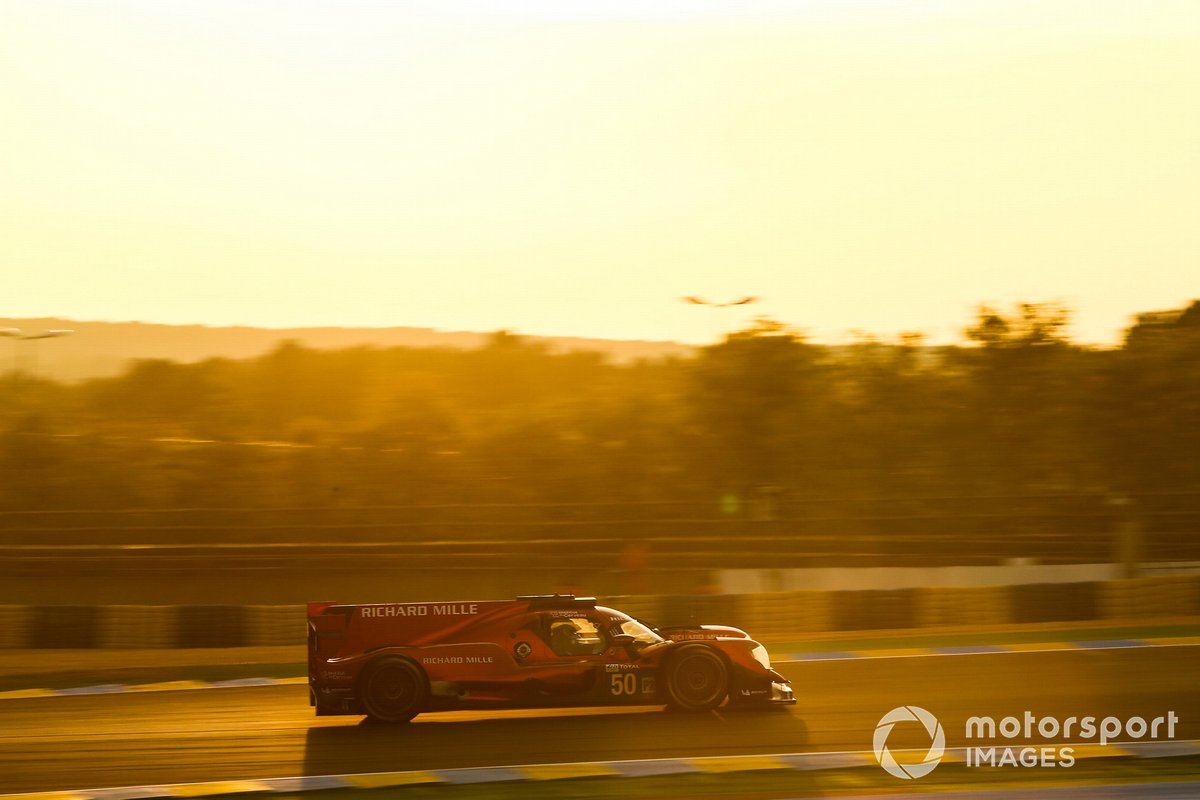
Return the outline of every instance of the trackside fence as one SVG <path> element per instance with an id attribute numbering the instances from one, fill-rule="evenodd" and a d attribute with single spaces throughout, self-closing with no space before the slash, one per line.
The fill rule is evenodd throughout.
<path id="1" fill-rule="evenodd" d="M 992 565 L 1016 558 L 1046 564 L 1200 561 L 1200 492 L 1158 492 L 1125 496 L 1111 493 L 808 498 L 768 495 L 732 503 L 667 501 L 623 502 L 495 503 L 360 507 L 248 508 L 173 508 L 106 510 L 0 510 L 0 579 L 24 576 L 60 578 L 97 572 L 129 578 L 181 574 L 225 563 L 260 572 L 478 568 L 568 570 L 582 561 L 601 569 L 618 568 L 631 544 L 646 547 L 650 566 L 695 569 Z"/>
<path id="2" fill-rule="evenodd" d="M 1186 575 L 1068 583 L 953 588 L 949 587 L 844 591 L 799 591 L 746 594 L 712 594 L 605 597 L 599 601 L 657 626 L 701 623 L 734 625 L 766 641 L 823 632 L 1106 620 L 1141 624 L 1157 619 L 1200 616 L 1200 576 Z M 105 605 L 0 605 L 0 649 L 90 649 L 196 648 L 301 645 L 305 642 L 305 607 L 298 605 Z"/>

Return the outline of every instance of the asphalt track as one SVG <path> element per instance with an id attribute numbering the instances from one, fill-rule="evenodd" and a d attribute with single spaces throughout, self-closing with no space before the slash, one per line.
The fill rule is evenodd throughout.
<path id="1" fill-rule="evenodd" d="M 1174 711 L 1179 717 L 1176 739 L 1200 739 L 1200 645 L 847 660 L 782 664 L 780 668 L 793 682 L 800 703 L 790 710 L 692 715 L 664 713 L 657 709 L 461 712 L 425 715 L 405 727 L 366 724 L 356 717 L 314 718 L 303 685 L 13 699 L 0 703 L 0 793 L 313 775 L 541 763 L 721 755 L 870 750 L 874 726 L 885 712 L 899 705 L 917 705 L 932 711 L 945 727 L 948 747 L 978 744 L 962 738 L 967 716 L 1020 717 L 1027 709 L 1037 717 L 1140 716 L 1148 720 Z M 928 747 L 928 739 L 897 726 L 889 747 Z"/>

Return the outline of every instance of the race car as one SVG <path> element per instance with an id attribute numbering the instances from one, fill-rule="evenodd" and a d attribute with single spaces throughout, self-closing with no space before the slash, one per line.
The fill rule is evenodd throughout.
<path id="1" fill-rule="evenodd" d="M 407 722 L 421 712 L 460 709 L 617 705 L 665 705 L 682 711 L 705 711 L 725 703 L 763 707 L 795 704 L 788 680 L 772 669 L 766 648 L 737 628 L 709 624 L 657 630 L 619 611 L 597 605 L 595 598 L 550 595 L 519 597 L 515 600 L 347 605 L 328 602 L 308 604 L 308 646 L 310 701 L 317 715 L 365 715 L 374 720 L 393 723 Z"/>

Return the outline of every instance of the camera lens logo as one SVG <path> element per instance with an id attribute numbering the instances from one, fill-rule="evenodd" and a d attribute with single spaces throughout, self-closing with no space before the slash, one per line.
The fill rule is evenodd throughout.
<path id="1" fill-rule="evenodd" d="M 943 757 L 945 749 L 945 736 L 939 721 L 927 710 L 914 706 L 905 706 L 892 709 L 881 718 L 874 732 L 873 745 L 876 758 L 885 771 L 898 778 L 909 780 L 922 777 L 933 771 Z M 931 744 L 927 754 L 920 762 L 912 764 L 900 764 L 885 745 L 893 727 L 898 722 L 920 722 L 930 736 Z"/>

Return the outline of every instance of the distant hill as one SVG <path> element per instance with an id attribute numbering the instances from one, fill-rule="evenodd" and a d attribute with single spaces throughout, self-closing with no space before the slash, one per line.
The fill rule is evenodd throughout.
<path id="1" fill-rule="evenodd" d="M 485 343 L 492 333 L 450 332 L 418 327 L 366 328 L 317 327 L 281 329 L 152 324 L 137 322 L 99 322 L 49 318 L 0 318 L 0 328 L 18 328 L 28 335 L 55 329 L 73 329 L 73 335 L 48 340 L 20 341 L 0 339 L 0 374 L 17 366 L 47 378 L 70 381 L 119 374 L 135 359 L 166 359 L 179 362 L 194 362 L 216 357 L 243 359 L 260 355 L 291 339 L 315 349 L 338 349 L 358 346 L 476 348 Z M 695 348 L 675 342 L 609 340 L 572 337 L 529 337 L 524 338 L 545 343 L 556 353 L 578 350 L 601 352 L 615 362 L 689 355 Z"/>

